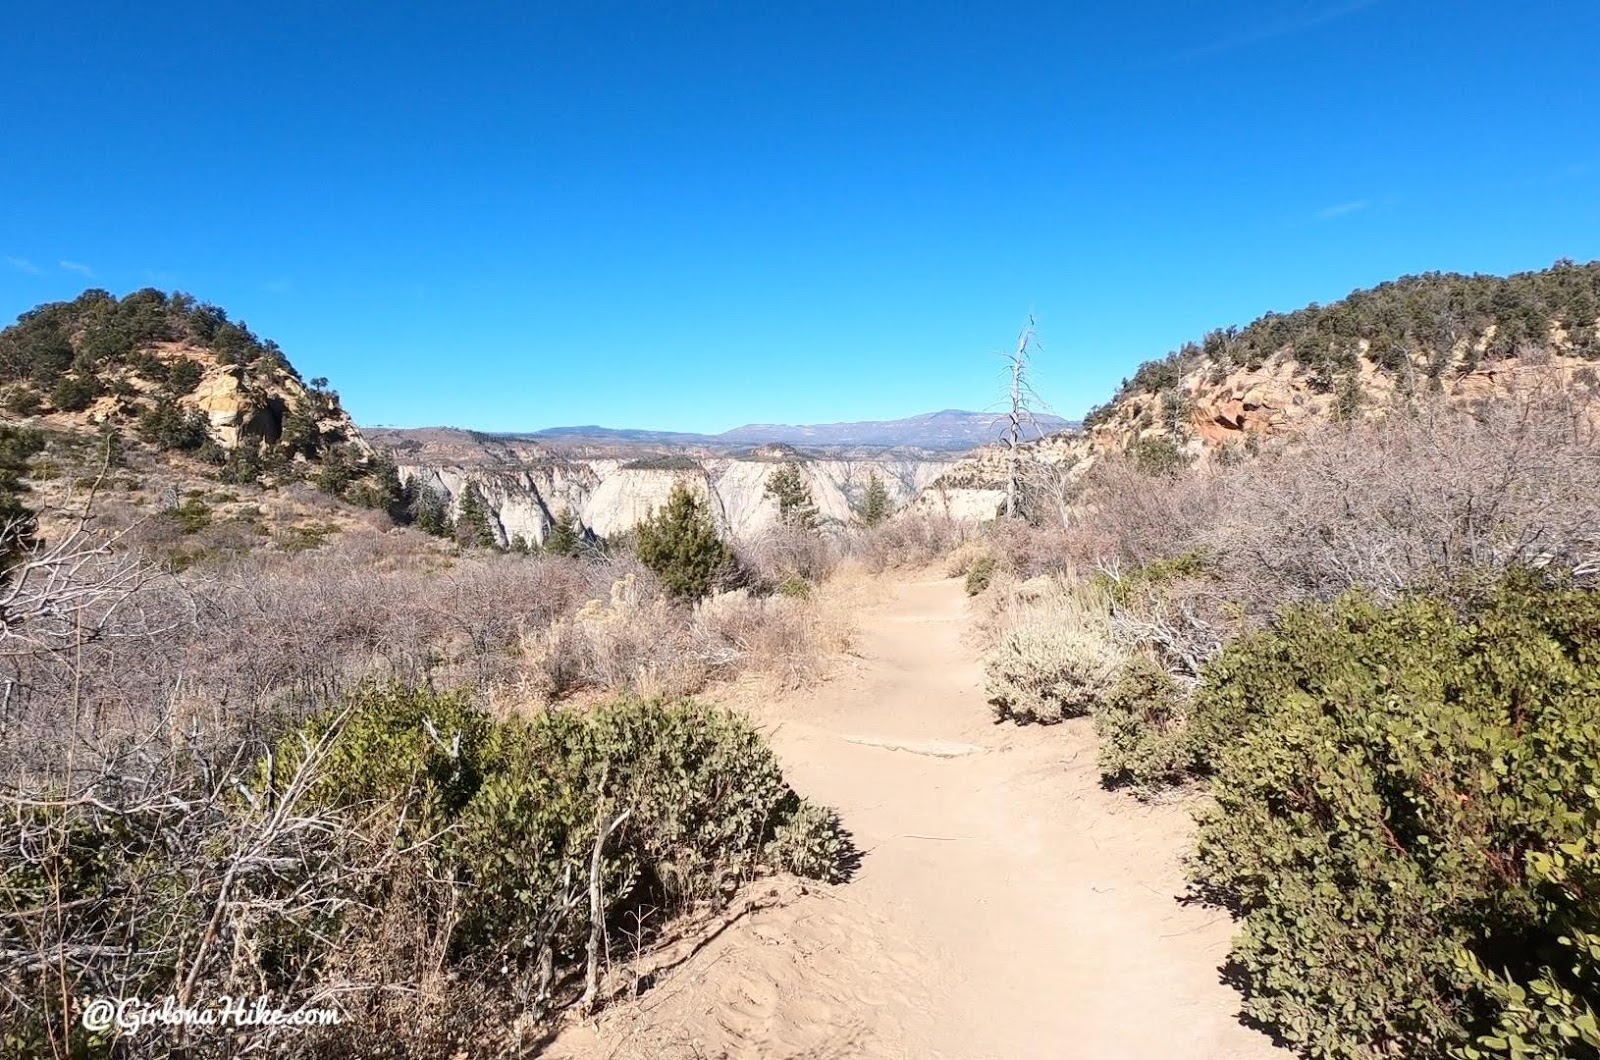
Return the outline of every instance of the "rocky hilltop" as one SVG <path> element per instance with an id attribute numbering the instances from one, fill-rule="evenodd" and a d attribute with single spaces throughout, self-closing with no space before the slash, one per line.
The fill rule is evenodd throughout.
<path id="1" fill-rule="evenodd" d="M 275 343 L 259 338 L 221 309 L 186 296 L 149 289 L 119 299 L 102 290 L 89 290 L 73 301 L 40 305 L 0 333 L 0 397 L 8 416 L 61 430 L 124 428 L 157 447 L 222 460 L 243 449 L 306 462 L 345 448 L 358 461 L 371 451 L 325 380 L 303 381 Z"/>
<path id="2" fill-rule="evenodd" d="M 1550 269 L 1504 277 L 1433 273 L 1385 283 L 1325 306 L 1314 304 L 1288 314 L 1269 313 L 1247 326 L 1216 330 L 1158 360 L 1145 362 L 1108 402 L 1088 412 L 1082 431 L 1062 433 L 1024 447 L 1025 475 L 1035 481 L 1071 482 L 1106 453 L 1123 453 L 1143 462 L 1202 461 L 1328 422 L 1362 423 L 1430 399 L 1461 406 L 1505 399 L 1540 388 L 1600 392 L 1600 263 L 1559 262 Z M 993 446 L 968 457 L 944 473 L 918 501 L 922 507 L 968 517 L 992 512 L 1004 496 L 1008 456 Z"/>

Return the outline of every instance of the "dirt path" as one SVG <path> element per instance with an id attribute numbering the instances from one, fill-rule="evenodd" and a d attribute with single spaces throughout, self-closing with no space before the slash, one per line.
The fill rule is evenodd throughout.
<path id="1" fill-rule="evenodd" d="M 640 1001 L 559 1039 L 553 1055 L 821 1058 L 863 1056 L 970 1060 L 1080 1057 L 1175 1060 L 1288 1056 L 1236 1022 L 1238 996 L 1217 978 L 1233 925 L 1216 910 L 1181 905 L 1181 857 L 1192 828 L 1182 806 L 1150 807 L 1099 789 L 1087 723 L 1021 730 L 990 724 L 976 653 L 964 640 L 966 601 L 956 580 L 934 579 L 895 584 L 888 602 L 862 617 L 861 659 L 825 687 L 760 710 L 795 788 L 838 809 L 865 856 L 853 883 L 803 894 L 753 895 L 757 903 L 696 952 L 665 972 Z"/>

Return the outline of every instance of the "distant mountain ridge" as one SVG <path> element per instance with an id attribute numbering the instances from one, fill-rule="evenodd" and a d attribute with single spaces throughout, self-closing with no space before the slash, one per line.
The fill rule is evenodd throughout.
<path id="1" fill-rule="evenodd" d="M 805 425 L 773 424 L 749 424 L 718 434 L 706 434 L 583 426 L 556 427 L 533 432 L 495 435 L 509 438 L 568 442 L 601 441 L 616 444 L 701 446 L 715 447 L 781 444 L 808 447 L 858 446 L 892 448 L 904 447 L 943 451 L 965 451 L 998 441 L 1009 419 L 1006 414 L 963 411 L 951 409 L 893 420 L 863 421 Z M 1039 415 L 1023 429 L 1029 440 L 1075 428 L 1076 424 L 1056 415 Z"/>

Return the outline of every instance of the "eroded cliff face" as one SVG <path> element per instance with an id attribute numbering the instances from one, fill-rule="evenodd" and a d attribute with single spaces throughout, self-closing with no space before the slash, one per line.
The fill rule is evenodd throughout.
<path id="1" fill-rule="evenodd" d="M 441 465 L 399 462 L 401 479 L 420 481 L 447 499 L 453 516 L 469 482 L 475 485 L 490 513 L 492 529 L 503 546 L 517 536 L 531 544 L 543 544 L 557 518 L 568 512 L 603 538 L 626 533 L 664 505 L 672 489 L 681 482 L 706 501 L 721 530 L 734 539 L 750 540 L 778 521 L 778 505 L 766 492 L 768 480 L 784 463 L 780 460 L 715 457 L 673 459 L 672 466 L 643 466 L 650 462 L 600 458 L 544 459 L 519 464 Z M 955 462 L 951 459 L 885 459 L 804 459 L 795 461 L 809 487 L 822 525 L 845 526 L 852 522 L 875 472 L 897 508 L 911 504 L 934 479 Z"/>

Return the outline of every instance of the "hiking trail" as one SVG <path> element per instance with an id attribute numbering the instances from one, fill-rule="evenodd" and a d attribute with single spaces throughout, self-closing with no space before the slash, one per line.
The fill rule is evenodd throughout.
<path id="1" fill-rule="evenodd" d="M 1115 1060 L 1287 1060 L 1289 1054 L 1237 1021 L 1240 998 L 1218 975 L 1234 926 L 1222 910 L 1183 904 L 1182 857 L 1194 832 L 1187 805 L 1148 805 L 1100 787 L 1089 720 L 1022 729 L 992 724 L 977 654 L 967 638 L 967 601 L 959 580 L 929 577 L 888 582 L 887 599 L 860 614 L 859 653 L 831 681 L 756 708 L 796 790 L 837 810 L 863 855 L 858 873 L 844 886 L 759 883 L 724 913 L 712 938 L 688 939 L 655 955 L 653 980 L 635 1001 L 618 1002 L 593 1025 L 568 1027 L 547 1055 L 578 1060 L 688 1057 L 786 1060 L 876 1057 L 894 1060 L 1026 1060 L 1076 1057 Z"/>

